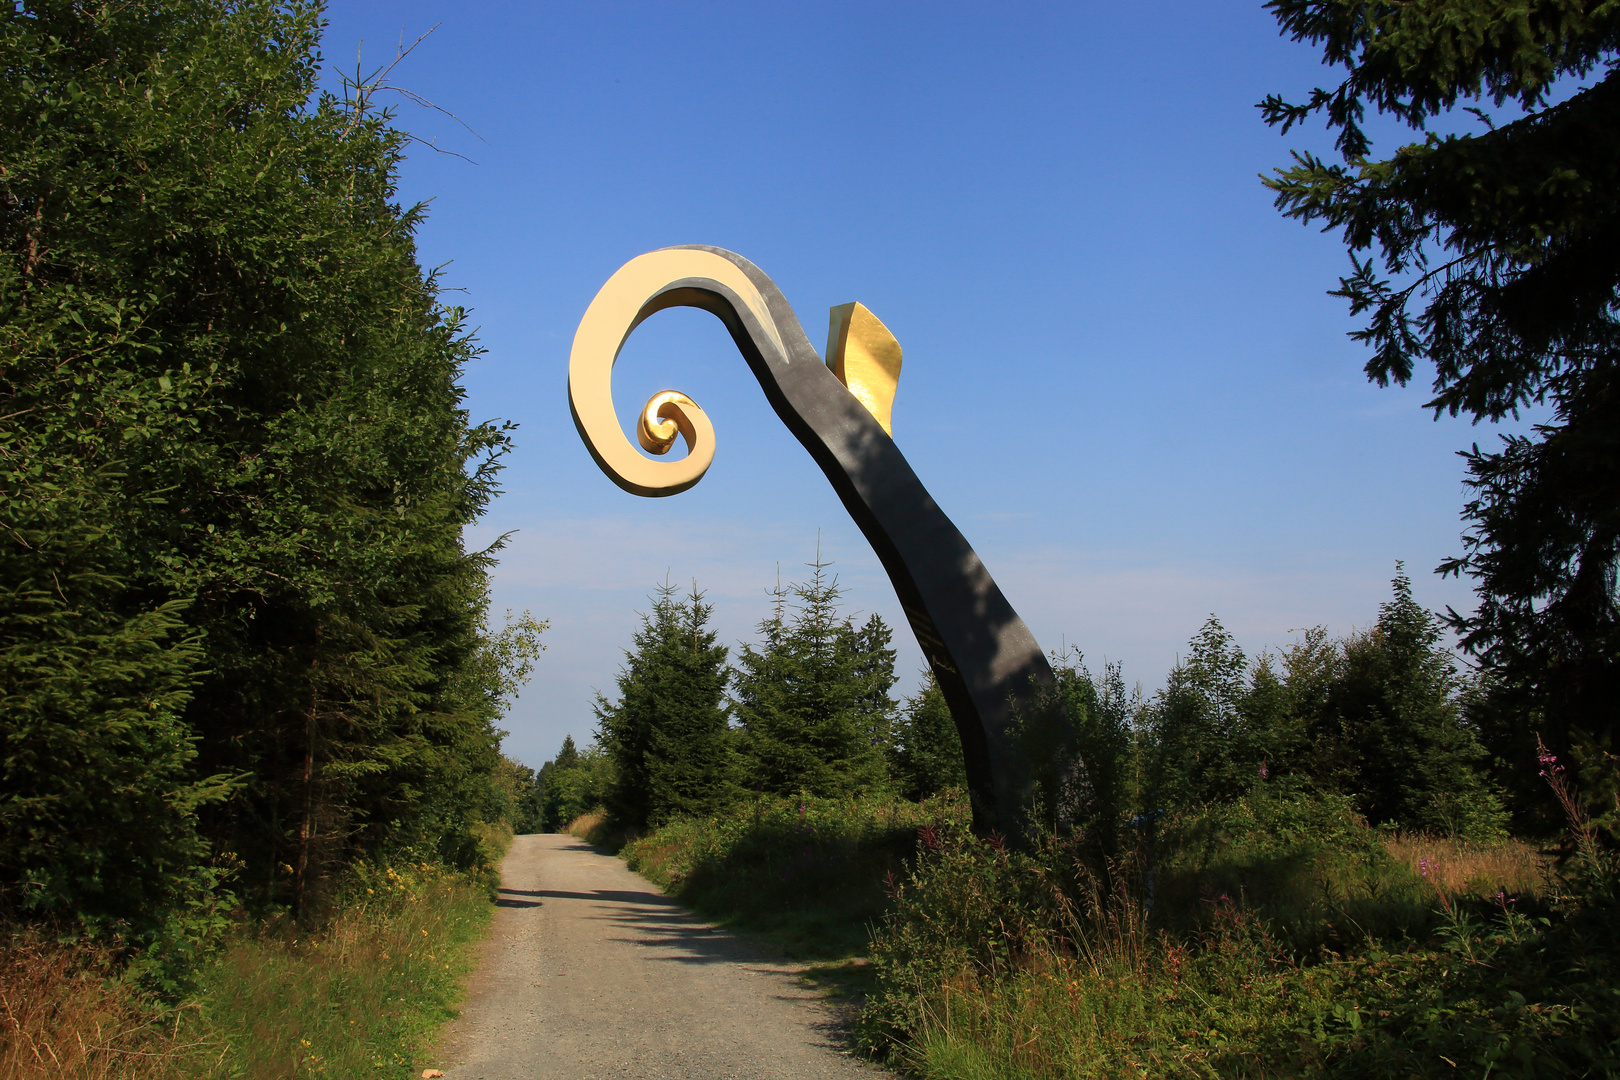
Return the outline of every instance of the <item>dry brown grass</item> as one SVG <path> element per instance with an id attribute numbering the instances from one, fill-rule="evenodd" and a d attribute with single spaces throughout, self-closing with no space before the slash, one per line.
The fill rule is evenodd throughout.
<path id="1" fill-rule="evenodd" d="M 594 845 L 617 851 L 634 837 L 629 833 L 619 828 L 612 823 L 605 811 L 595 811 L 579 817 L 569 824 L 566 831 L 570 834 L 585 840 Z"/>
<path id="2" fill-rule="evenodd" d="M 111 955 L 102 947 L 55 944 L 19 935 L 0 943 L 0 1077 L 13 1080 L 138 1080 L 174 1076 L 185 1064 L 217 1048 L 196 1040 L 183 1030 L 184 1013 L 164 1008 L 138 992 L 107 978 L 113 967 Z"/>
<path id="3" fill-rule="evenodd" d="M 1510 894 L 1542 895 L 1546 891 L 1551 859 L 1532 845 L 1518 840 L 1508 840 L 1493 844 L 1474 844 L 1417 834 L 1402 834 L 1387 840 L 1384 845 L 1391 856 L 1453 895 L 1494 896 L 1500 891 Z"/>
<path id="4" fill-rule="evenodd" d="M 606 826 L 606 813 L 602 811 L 595 811 L 578 817 L 567 826 L 566 831 L 572 835 L 590 841 L 593 833 L 599 832 Z"/>

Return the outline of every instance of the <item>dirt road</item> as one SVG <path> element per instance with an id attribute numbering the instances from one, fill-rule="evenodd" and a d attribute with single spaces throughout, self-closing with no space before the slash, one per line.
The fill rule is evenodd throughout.
<path id="1" fill-rule="evenodd" d="M 627 869 L 621 861 L 567 835 L 517 836 L 503 865 L 499 909 L 461 1017 L 451 1026 L 443 1050 L 446 1080 L 674 1080 L 874 1078 L 888 1075 L 846 1054 L 837 1016 L 794 978 L 795 966 L 699 919 Z"/>

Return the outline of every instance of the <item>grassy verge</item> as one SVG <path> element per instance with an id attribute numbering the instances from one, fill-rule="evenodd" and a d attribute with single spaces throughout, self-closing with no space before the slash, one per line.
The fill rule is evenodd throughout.
<path id="1" fill-rule="evenodd" d="M 490 916 L 489 887 L 483 876 L 448 873 L 423 863 L 356 869 L 328 917 L 312 930 L 281 920 L 239 930 L 202 972 L 196 996 L 177 1008 L 121 981 L 111 954 L 102 949 L 14 938 L 0 959 L 0 1075 L 27 1080 L 144 1080 L 149 1076 L 193 1080 L 288 1080 L 292 1078 L 403 1078 L 420 1074 L 435 1031 L 451 1016 L 477 943 Z"/>
<path id="2" fill-rule="evenodd" d="M 473 949 L 492 913 L 487 884 L 464 875 L 444 873 L 425 863 L 357 872 L 334 913 L 317 932 L 305 933 L 290 925 L 272 924 L 231 944 L 205 974 L 200 994 L 202 1029 L 224 1046 L 218 1060 L 195 1070 L 198 1077 L 242 1077 L 253 1080 L 287 1077 L 405 1077 L 417 1074 L 434 1032 L 453 1016 L 462 977 L 471 968 Z"/>
<path id="3" fill-rule="evenodd" d="M 862 980 L 858 960 L 866 951 L 871 929 L 881 918 L 887 905 L 886 882 L 903 873 L 921 825 L 942 813 L 947 802 L 935 801 L 921 805 L 893 798 L 854 799 L 766 798 L 714 818 L 678 820 L 624 846 L 621 852 L 631 868 L 707 917 L 762 936 L 795 957 L 833 961 L 818 969 L 825 979 L 849 986 Z"/>
<path id="4" fill-rule="evenodd" d="M 117 978 L 119 967 L 111 951 L 100 946 L 63 944 L 34 933 L 17 933 L 0 945 L 0 1075 L 15 1080 L 105 1080 L 143 1080 L 170 1076 L 219 1048 L 194 1035 L 196 1009 L 175 1011 Z"/>
<path id="5" fill-rule="evenodd" d="M 585 814 L 573 820 L 567 827 L 567 832 L 593 845 L 618 853 L 636 837 L 618 826 L 601 810 Z"/>
<path id="6" fill-rule="evenodd" d="M 1227 1077 L 1620 1076 L 1620 1002 L 1614 898 L 1578 876 L 1551 877 L 1546 859 L 1526 844 L 1466 845 L 1415 837 L 1392 838 L 1360 825 L 1327 800 L 1250 801 L 1165 827 L 1156 865 L 1125 854 L 1100 867 L 1071 841 L 1018 853 L 954 827 L 929 834 L 873 946 L 876 987 L 861 1023 L 865 1045 L 918 1077 L 932 1078 Z"/>

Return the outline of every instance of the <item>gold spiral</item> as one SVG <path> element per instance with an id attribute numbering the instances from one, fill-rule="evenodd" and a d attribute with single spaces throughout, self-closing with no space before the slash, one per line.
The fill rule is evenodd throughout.
<path id="1" fill-rule="evenodd" d="M 637 427 L 638 438 L 642 448 L 658 456 L 667 453 L 679 433 L 685 439 L 690 454 L 697 438 L 693 423 L 686 410 L 698 410 L 696 403 L 689 397 L 677 391 L 663 391 L 653 395 L 643 408 Z"/>
<path id="2" fill-rule="evenodd" d="M 690 397 L 675 391 L 662 391 L 647 402 L 636 423 L 638 442 L 648 452 L 662 457 L 671 448 L 678 433 L 685 439 L 688 454 L 677 460 L 648 460 L 622 430 L 612 404 L 611 371 L 628 335 L 652 312 L 691 302 L 666 296 L 673 285 L 689 287 L 709 281 L 721 286 L 750 311 L 776 353 L 786 355 L 766 301 L 738 265 L 710 251 L 695 249 L 664 249 L 639 256 L 624 265 L 606 282 L 591 302 L 577 330 L 569 360 L 569 400 L 575 424 L 599 466 L 621 487 L 635 494 L 652 497 L 672 495 L 698 483 L 714 459 L 715 435 L 712 423 Z"/>

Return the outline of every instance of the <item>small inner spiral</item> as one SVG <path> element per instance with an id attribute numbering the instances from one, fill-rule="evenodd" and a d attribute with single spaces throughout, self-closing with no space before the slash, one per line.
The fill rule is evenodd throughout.
<path id="1" fill-rule="evenodd" d="M 693 400 L 678 391 L 663 391 L 652 395 L 641 412 L 637 427 L 638 438 L 642 447 L 650 453 L 660 455 L 668 453 L 678 433 L 685 436 L 690 452 L 694 437 L 693 430 L 683 410 L 683 406 L 697 407 Z"/>

